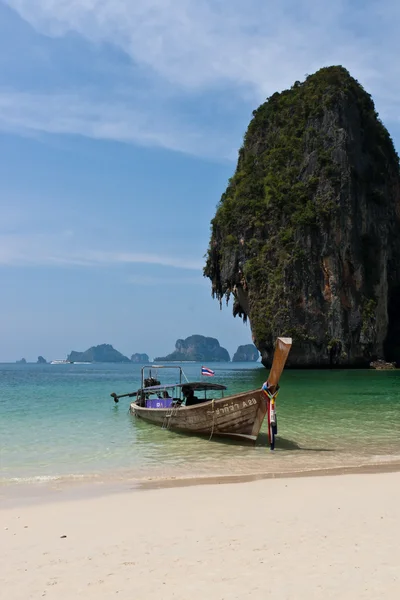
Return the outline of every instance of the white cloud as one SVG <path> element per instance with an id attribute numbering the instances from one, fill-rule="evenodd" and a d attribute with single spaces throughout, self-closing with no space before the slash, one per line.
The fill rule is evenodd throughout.
<path id="1" fill-rule="evenodd" d="M 197 277 L 163 277 L 143 276 L 139 275 L 135 276 L 132 276 L 127 279 L 127 283 L 132 284 L 144 286 L 152 286 L 175 285 L 208 285 L 206 281 L 202 276 L 200 272 Z"/>
<path id="2" fill-rule="evenodd" d="M 225 157 L 229 156 L 234 142 L 232 136 L 228 135 L 219 142 L 210 145 L 206 131 L 199 132 L 189 124 L 178 122 L 170 115 L 165 115 L 155 107 L 149 111 L 149 106 L 141 105 L 134 99 L 119 100 L 108 101 L 91 97 L 84 92 L 71 94 L 50 93 L 46 94 L 11 91 L 0 91 L 0 129 L 23 133 L 27 132 L 81 135 L 96 139 L 112 140 L 149 146 L 156 146 L 192 154 Z"/>
<path id="3" fill-rule="evenodd" d="M 203 266 L 203 262 L 189 257 L 173 257 L 165 255 L 122 252 L 115 252 L 103 251 L 99 252 L 91 251 L 85 254 L 89 264 L 105 264 L 132 264 L 136 263 L 147 264 L 151 264 L 177 268 L 180 269 L 201 270 Z"/>
<path id="4" fill-rule="evenodd" d="M 88 249 L 78 240 L 74 240 L 72 232 L 68 230 L 51 234 L 33 234 L 29 235 L 15 234 L 0 234 L 0 265 L 7 266 L 56 266 L 107 267 L 121 265 L 143 264 L 192 270 L 201 272 L 203 265 L 202 260 L 186 256 L 171 256 L 160 254 L 138 253 L 119 251 L 99 251 Z"/>
<path id="5" fill-rule="evenodd" d="M 376 21 L 385 17 L 384 7 L 390 10 L 396 7 L 392 0 L 384 0 L 379 4 L 367 0 L 359 13 L 351 0 L 305 0 L 300 4 L 292 0 L 283 0 L 279 4 L 274 0 L 231 0 L 227 3 L 220 0 L 173 0 L 79 0 L 6 0 L 8 4 L 40 31 L 51 36 L 60 36 L 72 30 L 95 42 L 107 42 L 119 47 L 131 57 L 134 62 L 148 67 L 170 82 L 183 87 L 194 88 L 219 85 L 223 81 L 252 86 L 261 95 L 289 84 L 309 71 L 327 62 L 346 62 L 350 68 L 368 71 L 369 60 L 382 44 L 382 39 L 363 39 L 362 32 L 357 36 L 352 25 L 355 17 L 363 24 L 368 15 Z"/>
<path id="6" fill-rule="evenodd" d="M 295 81 L 325 65 L 342 63 L 371 92 L 384 119 L 398 120 L 399 68 L 394 58 L 400 52 L 396 16 L 399 10 L 394 0 L 367 0 L 358 8 L 352 0 L 281 0 L 229 0 L 106 0 L 4 0 L 41 33 L 56 38 L 73 31 L 94 43 L 111 44 L 124 52 L 135 66 L 144 70 L 151 79 L 152 90 L 144 88 L 135 98 L 129 92 L 124 99 L 107 96 L 106 83 L 99 87 L 95 103 L 82 88 L 72 95 L 52 92 L 44 96 L 28 94 L 3 93 L 0 100 L 3 127 L 61 133 L 76 133 L 92 137 L 155 145 L 203 155 L 231 156 L 233 148 L 239 146 L 238 128 L 231 133 L 231 121 L 214 131 L 211 124 L 204 132 L 205 119 L 195 123 L 181 115 L 179 101 L 190 95 L 192 100 L 204 92 L 228 90 L 227 111 L 240 99 L 240 111 L 248 111 L 273 92 L 288 87 Z M 215 99 L 208 98 L 209 112 L 215 109 Z M 155 105 L 152 95 L 155 91 L 160 104 Z M 132 78 L 132 71 L 127 68 L 125 75 Z"/>

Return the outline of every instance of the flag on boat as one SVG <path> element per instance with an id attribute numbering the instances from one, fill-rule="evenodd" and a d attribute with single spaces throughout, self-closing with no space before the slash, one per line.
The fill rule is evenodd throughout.
<path id="1" fill-rule="evenodd" d="M 212 370 L 206 367 L 202 366 L 201 371 L 201 375 L 204 376 L 214 376 L 215 372 Z"/>

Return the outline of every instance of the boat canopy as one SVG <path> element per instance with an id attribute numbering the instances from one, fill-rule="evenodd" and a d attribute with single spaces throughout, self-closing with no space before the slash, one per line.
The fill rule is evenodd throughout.
<path id="1" fill-rule="evenodd" d="M 181 385 L 179 384 L 166 384 L 164 385 L 159 385 L 146 387 L 142 388 L 146 393 L 149 392 L 155 392 L 173 388 L 178 387 Z"/>
<path id="2" fill-rule="evenodd" d="M 227 390 L 226 386 L 219 384 L 212 383 L 206 382 L 188 382 L 184 383 L 181 383 L 175 387 L 179 387 L 183 388 L 183 387 L 191 389 L 198 391 L 217 390 Z"/>
<path id="3" fill-rule="evenodd" d="M 207 382 L 186 382 L 184 383 L 180 383 L 151 386 L 142 388 L 144 392 L 156 392 L 161 391 L 166 389 L 177 388 L 184 388 L 192 389 L 197 391 L 218 390 L 224 390 L 228 389 L 224 385 Z"/>

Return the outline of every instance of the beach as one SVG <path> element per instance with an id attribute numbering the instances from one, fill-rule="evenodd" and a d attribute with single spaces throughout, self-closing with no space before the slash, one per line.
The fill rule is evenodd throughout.
<path id="1" fill-rule="evenodd" d="M 72 496 L 62 491 L 45 494 L 31 503 L 5 502 L 0 512 L 0 588 L 6 597 L 15 600 L 43 598 L 62 600 L 77 598 L 104 600 L 114 597 L 122 599 L 203 599 L 212 600 L 277 598 L 282 599 L 397 599 L 400 595 L 399 501 L 400 473 L 386 473 L 269 479 L 251 482 L 182 486 L 154 489 L 125 489 L 113 493 L 87 494 L 77 488 Z"/>

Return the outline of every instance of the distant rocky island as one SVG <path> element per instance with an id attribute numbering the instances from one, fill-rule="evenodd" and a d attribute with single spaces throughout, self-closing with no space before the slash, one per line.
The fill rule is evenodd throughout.
<path id="1" fill-rule="evenodd" d="M 188 361 L 199 362 L 230 362 L 230 356 L 228 351 L 220 345 L 219 341 L 215 338 L 195 334 L 190 336 L 185 339 L 177 339 L 174 351 L 166 356 L 155 357 L 154 362 L 184 362 Z M 152 362 L 147 353 L 135 353 L 129 358 L 117 350 L 110 344 L 100 344 L 102 345 L 93 346 L 84 351 L 78 351 L 72 350 L 65 360 L 53 362 L 70 363 L 77 363 L 81 362 L 90 363 L 122 363 L 145 364 Z M 252 344 L 248 344 L 239 346 L 232 359 L 233 362 L 256 362 L 259 358 L 259 353 L 256 347 Z M 37 360 L 37 364 L 47 364 L 46 360 L 43 356 L 39 356 Z M 26 360 L 24 358 L 16 362 L 20 364 L 25 364 Z"/>
<path id="2" fill-rule="evenodd" d="M 230 357 L 228 351 L 220 345 L 217 339 L 200 335 L 192 335 L 185 339 L 178 339 L 175 345 L 175 350 L 166 356 L 162 357 L 157 357 L 153 360 L 157 362 L 175 362 L 194 361 L 199 362 L 203 361 L 216 362 L 230 362 Z"/>
<path id="3" fill-rule="evenodd" d="M 102 344 L 97 346 L 94 346 L 83 352 L 73 351 L 67 356 L 67 361 L 72 362 L 91 362 L 114 363 L 127 363 L 131 362 L 129 358 L 113 348 L 113 346 L 109 344 Z"/>
<path id="4" fill-rule="evenodd" d="M 232 362 L 256 362 L 259 358 L 260 355 L 258 349 L 252 344 L 248 344 L 246 345 L 240 345 L 232 358 Z"/>
<path id="5" fill-rule="evenodd" d="M 132 363 L 139 364 L 149 363 L 150 362 L 149 357 L 146 353 L 136 353 L 132 355 L 130 360 L 131 360 Z"/>
<path id="6" fill-rule="evenodd" d="M 27 364 L 27 362 L 25 358 L 23 358 L 21 359 L 16 361 L 17 364 Z"/>

